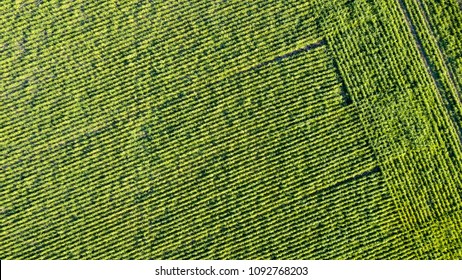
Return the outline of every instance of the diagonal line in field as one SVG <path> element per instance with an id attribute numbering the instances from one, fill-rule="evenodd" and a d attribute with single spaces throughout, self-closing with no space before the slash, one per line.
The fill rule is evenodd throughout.
<path id="1" fill-rule="evenodd" d="M 430 76 L 438 94 L 437 93 L 437 97 L 441 103 L 446 110 L 447 115 L 446 116 L 449 120 L 456 135 L 458 137 L 459 143 L 462 143 L 462 136 L 461 131 L 457 123 L 454 119 L 451 113 L 450 105 L 446 104 L 444 101 L 443 87 L 437 77 L 437 73 L 432 70 L 430 66 L 431 64 L 428 54 L 424 50 L 422 41 L 418 35 L 414 24 L 411 19 L 409 11 L 405 3 L 401 0 L 397 0 L 399 8 L 402 14 L 410 32 L 412 37 L 414 40 L 414 44 L 417 50 L 427 72 Z"/>
<path id="2" fill-rule="evenodd" d="M 130 119 L 124 118 L 116 119 L 107 120 L 105 123 L 91 129 L 80 131 L 76 134 L 66 137 L 61 141 L 50 146 L 45 143 L 34 150 L 34 152 L 27 157 L 29 159 L 33 158 L 41 153 L 52 153 L 58 150 L 64 146 L 72 144 L 82 138 L 98 135 L 108 130 L 116 128 L 130 122 Z M 296 56 L 298 55 L 327 45 L 325 38 L 318 41 L 307 45 L 303 47 L 286 53 L 265 61 L 253 66 L 242 69 L 241 70 L 231 74 L 230 76 L 240 75 L 252 70 L 256 70 L 273 63 Z M 346 87 L 339 73 L 337 65 L 334 60 L 334 67 L 342 87 L 341 94 L 346 105 L 352 104 L 351 99 L 346 91 Z M 12 163 L 0 166 L 0 171 L 4 171 L 12 168 L 26 159 L 22 157 Z M 208 85 L 224 80 L 229 76 L 226 76 L 204 83 L 203 89 Z M 138 113 L 144 113 L 153 109 L 150 107 L 142 110 L 138 110 Z M 166 103 L 161 103 L 153 106 L 153 107 L 164 106 Z M 133 121 L 137 122 L 137 117 Z M 168 100 L 164 102 L 170 102 Z"/>
<path id="3" fill-rule="evenodd" d="M 347 106 L 353 103 L 353 101 L 347 89 L 346 84 L 343 78 L 338 64 L 334 57 L 332 57 L 333 64 L 334 70 L 341 85 L 341 93 L 340 93 L 343 99 L 344 105 Z"/>
<path id="4" fill-rule="evenodd" d="M 439 45 L 433 30 L 430 23 L 429 16 L 425 10 L 425 9 L 421 0 L 413 0 L 416 2 L 425 24 L 427 29 L 429 30 L 429 34 L 435 43 L 436 48 L 438 56 L 441 61 L 444 68 L 445 73 L 446 71 L 449 78 L 452 89 L 456 94 L 456 98 L 462 99 L 462 95 L 458 87 L 458 84 L 455 82 L 454 75 L 451 69 L 447 64 L 445 57 Z M 461 4 L 462 6 L 462 0 L 459 0 L 459 4 Z"/>
<path id="5" fill-rule="evenodd" d="M 319 41 L 312 44 L 307 45 L 303 47 L 284 54 L 276 57 L 270 60 L 265 61 L 254 66 L 247 70 L 253 70 L 261 68 L 269 64 L 281 61 L 281 60 L 296 56 L 297 55 L 301 53 L 309 51 L 326 45 L 326 41 L 323 39 Z"/>
<path id="6" fill-rule="evenodd" d="M 382 172 L 380 167 L 378 166 L 375 167 L 360 174 L 355 175 L 344 180 L 336 183 L 335 184 L 323 189 L 318 190 L 317 192 L 325 192 L 330 190 L 334 190 L 343 185 L 346 185 L 362 179 L 376 173 L 380 173 Z"/>
<path id="7" fill-rule="evenodd" d="M 376 166 L 361 173 L 353 176 L 329 186 L 324 187 L 320 189 L 313 191 L 296 198 L 291 202 L 298 201 L 300 202 L 320 195 L 322 196 L 327 194 L 325 193 L 331 193 L 340 192 L 343 190 L 339 187 L 345 186 L 351 183 L 360 181 L 365 180 L 370 176 L 383 173 L 380 167 Z M 239 223 L 244 224 L 250 221 L 255 220 L 258 216 L 267 214 L 268 213 L 276 212 L 279 209 L 288 205 L 288 203 L 282 203 L 280 204 L 272 205 L 268 207 L 257 213 L 254 213 L 248 216 L 242 217 Z M 219 232 L 222 229 L 216 229 L 215 231 L 204 233 L 198 233 L 197 236 L 190 237 L 187 242 L 198 242 L 205 239 L 207 236 L 211 236 Z M 185 241 L 183 240 L 175 243 L 167 245 L 165 249 L 175 251 L 179 250 L 182 246 L 180 243 Z M 231 223 L 230 228 L 235 230 L 237 223 L 232 219 L 234 218 L 230 216 L 226 222 Z"/>
<path id="8" fill-rule="evenodd" d="M 273 57 L 275 58 L 260 63 L 247 69 L 240 71 L 239 74 L 243 73 L 250 70 L 256 70 L 273 63 L 279 62 L 285 59 L 291 58 L 296 56 L 302 53 L 327 45 L 327 43 L 325 39 L 320 40 L 320 41 L 310 44 L 298 49 L 289 52 L 279 56 Z M 339 68 L 336 61 L 332 58 L 334 70 L 337 76 L 338 80 L 341 85 L 341 91 L 340 93 L 342 97 L 345 107 L 353 103 L 352 99 L 348 94 L 346 86 L 340 73 Z"/>

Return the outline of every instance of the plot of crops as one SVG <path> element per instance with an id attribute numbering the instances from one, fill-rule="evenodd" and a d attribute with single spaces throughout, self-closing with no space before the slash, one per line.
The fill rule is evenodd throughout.
<path id="1" fill-rule="evenodd" d="M 0 258 L 7 259 L 462 259 L 462 9 L 458 0 L 312 0 L 234 0 L 104 1 L 0 1 Z"/>

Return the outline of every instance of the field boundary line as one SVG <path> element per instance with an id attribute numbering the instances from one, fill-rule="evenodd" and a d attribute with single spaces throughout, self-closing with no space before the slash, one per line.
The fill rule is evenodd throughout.
<path id="1" fill-rule="evenodd" d="M 334 57 L 331 53 L 330 55 L 334 69 L 341 87 L 341 93 L 340 93 L 343 99 L 345 107 L 346 106 L 353 104 L 353 100 L 351 96 L 348 92 L 348 90 L 339 66 L 336 60 L 335 55 Z"/>

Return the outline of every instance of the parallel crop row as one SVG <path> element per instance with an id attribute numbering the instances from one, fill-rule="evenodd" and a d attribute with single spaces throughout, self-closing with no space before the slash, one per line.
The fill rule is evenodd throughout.
<path id="1" fill-rule="evenodd" d="M 336 30 L 330 30 L 327 40 L 333 44 L 334 56 L 338 63 L 346 84 L 360 113 L 361 119 L 371 140 L 372 145 L 381 165 L 386 182 L 391 192 L 404 226 L 410 229 L 417 227 L 425 228 L 427 224 L 443 219 L 448 213 L 460 211 L 461 199 L 461 145 L 453 126 L 444 102 L 440 99 L 438 90 L 422 59 L 405 16 L 398 1 L 379 1 L 381 4 L 368 1 L 352 1 L 337 11 L 339 24 L 330 26 L 341 26 Z M 351 12 L 362 10 L 361 18 L 351 17 Z M 422 37 L 424 48 L 429 46 L 429 37 Z M 440 65 L 437 72 L 445 78 L 444 67 Z M 410 13 L 413 14 L 417 11 L 410 9 Z M 446 90 L 451 90 L 447 84 Z"/>

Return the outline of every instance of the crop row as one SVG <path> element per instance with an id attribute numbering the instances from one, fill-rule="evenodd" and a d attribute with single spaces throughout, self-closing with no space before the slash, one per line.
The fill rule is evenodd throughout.
<path id="1" fill-rule="evenodd" d="M 355 105 L 360 110 L 360 116 L 382 169 L 385 181 L 394 200 L 404 228 L 411 229 L 417 227 L 425 228 L 429 224 L 434 223 L 454 211 L 460 211 L 461 199 L 461 148 L 459 140 L 452 127 L 452 123 L 445 106 L 439 97 L 439 93 L 421 58 L 405 16 L 400 8 L 399 1 L 393 1 L 379 4 L 363 1 L 354 1 L 354 8 L 346 7 L 337 11 L 337 25 L 331 22 L 331 26 L 339 26 L 338 30 L 330 30 L 327 41 L 332 43 L 333 57 L 337 60 L 341 72 Z M 350 13 L 351 9 L 362 10 L 361 18 L 351 18 Z M 429 36 L 421 40 L 428 44 Z"/>

